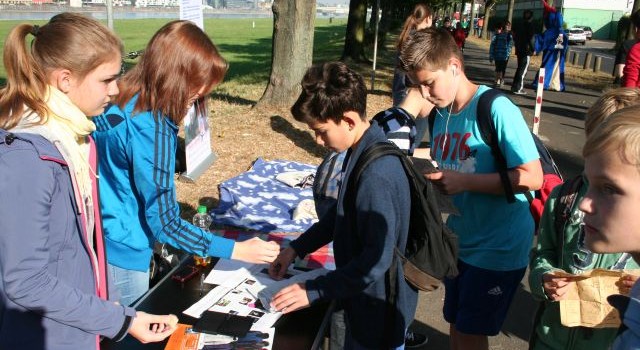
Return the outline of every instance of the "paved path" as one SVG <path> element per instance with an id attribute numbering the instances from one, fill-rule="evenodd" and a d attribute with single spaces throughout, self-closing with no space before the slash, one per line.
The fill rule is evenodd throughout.
<path id="1" fill-rule="evenodd" d="M 600 93 L 582 88 L 567 82 L 567 92 L 544 91 L 543 104 L 539 132 L 565 177 L 580 173 L 583 165 L 581 151 L 584 141 L 584 114 L 588 107 L 592 105 Z M 526 275 L 513 303 L 502 331 L 498 336 L 490 338 L 490 350 L 528 350 L 528 340 L 537 303 L 531 298 Z M 429 343 L 420 349 L 448 350 L 448 324 L 442 319 L 442 307 L 444 291 L 442 289 L 431 293 L 421 293 L 419 306 L 413 328 L 429 335 L 430 339 Z M 489 62 L 486 50 L 467 42 L 464 56 L 467 76 L 473 81 L 482 84 L 492 84 L 494 77 L 494 68 Z M 534 91 L 528 87 L 526 96 L 509 95 L 521 109 L 525 118 L 530 125 L 532 120 L 535 100 Z M 508 65 L 506 82 L 510 84 L 515 70 L 516 62 L 513 58 Z M 532 83 L 535 72 L 530 71 L 527 75 L 526 83 Z M 508 93 L 510 86 L 505 84 L 504 89 Z"/>

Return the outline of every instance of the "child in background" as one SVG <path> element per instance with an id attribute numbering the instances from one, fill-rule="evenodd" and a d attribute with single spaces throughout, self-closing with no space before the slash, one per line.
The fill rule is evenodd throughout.
<path id="1" fill-rule="evenodd" d="M 415 6 L 411 14 L 406 19 L 396 45 L 398 56 L 400 50 L 406 39 L 416 31 L 433 26 L 432 25 L 432 10 L 426 5 L 418 2 Z M 406 73 L 399 68 L 399 60 L 396 56 L 396 66 L 392 83 L 392 91 L 393 107 L 401 103 L 406 95 Z"/>
<path id="2" fill-rule="evenodd" d="M 519 109 L 507 97 L 498 97 L 492 102 L 491 113 L 498 131 L 498 145 L 505 153 L 512 188 L 517 195 L 515 203 L 508 203 L 504 195 L 502 184 L 489 146 L 485 144 L 477 126 L 477 105 L 479 97 L 490 88 L 476 85 L 467 78 L 464 71 L 464 60 L 451 35 L 442 30 L 426 29 L 414 34 L 403 47 L 400 58 L 404 69 L 414 84 L 418 85 L 423 96 L 437 107 L 432 137 L 431 158 L 437 162 L 442 172 L 424 175 L 445 193 L 452 195 L 454 205 L 460 210 L 461 216 L 450 215 L 446 223 L 459 237 L 459 276 L 445 280 L 444 318 L 450 323 L 450 342 L 452 350 L 488 349 L 488 337 L 499 333 L 510 304 L 525 273 L 534 232 L 534 223 L 529 210 L 529 203 L 523 192 L 538 189 L 542 184 L 542 169 L 533 139 Z"/>
<path id="3" fill-rule="evenodd" d="M 530 266 L 529 283 L 534 298 L 543 302 L 536 318 L 529 348 L 535 350 L 539 349 L 576 350 L 592 348 L 607 349 L 612 343 L 618 330 L 614 328 L 566 327 L 561 325 L 560 318 L 559 300 L 563 300 L 571 282 L 565 278 L 552 276 L 553 271 L 563 271 L 573 274 L 578 274 L 598 268 L 611 269 L 638 269 L 638 264 L 627 253 L 603 254 L 593 253 L 584 246 L 585 233 L 582 229 L 582 213 L 578 207 L 581 199 L 587 191 L 588 184 L 580 174 L 577 178 L 568 181 L 554 189 L 545 205 L 545 210 L 541 219 L 537 244 L 532 253 L 532 258 Z M 640 104 L 640 89 L 619 88 L 606 93 L 596 101 L 586 114 L 585 123 L 585 132 L 587 137 L 615 111 L 628 106 Z M 557 213 L 561 194 L 566 195 L 570 192 L 575 194 L 575 198 L 567 209 L 566 216 L 562 213 Z M 630 287 L 636 279 L 626 274 L 620 281 Z"/>
<path id="4" fill-rule="evenodd" d="M 400 105 L 390 108 L 375 115 L 372 119 L 373 124 L 382 128 L 388 140 L 394 143 L 400 149 L 404 151 L 411 157 L 421 141 L 418 137 L 416 126 L 416 120 L 428 117 L 434 105 L 426 99 L 422 97 L 419 88 L 408 88 L 406 97 Z"/>
<path id="5" fill-rule="evenodd" d="M 366 89 L 362 77 L 339 61 L 311 66 L 302 80 L 302 92 L 291 110 L 295 119 L 305 123 L 314 131 L 317 143 L 337 152 L 348 151 L 345 170 L 336 205 L 316 223 L 284 249 L 270 267 L 269 272 L 272 277 L 280 280 L 295 257 L 303 257 L 332 241 L 337 269 L 323 276 L 298 284 L 293 284 L 277 292 L 272 299 L 272 307 L 285 313 L 289 313 L 318 301 L 336 299 L 343 308 L 346 322 L 345 349 L 404 349 L 405 334 L 414 317 L 417 301 L 417 292 L 405 280 L 401 264 L 393 264 L 395 246 L 402 251 L 406 245 L 410 211 L 409 182 L 399 159 L 394 156 L 383 156 L 374 160 L 363 171 L 355 196 L 355 205 L 350 208 L 345 205 L 345 193 L 349 193 L 349 176 L 362 153 L 373 144 L 387 141 L 381 128 L 371 127 L 366 117 Z M 394 292 L 388 290 L 387 271 L 393 267 L 397 274 Z M 390 293 L 395 294 L 395 302 L 390 299 Z"/>
<path id="6" fill-rule="evenodd" d="M 512 43 L 513 41 L 510 32 L 505 31 L 504 25 L 501 23 L 496 26 L 496 34 L 492 37 L 489 50 L 489 59 L 492 64 L 495 60 L 495 67 L 496 77 L 494 87 L 502 87 L 508 61 L 511 51 Z"/>
<path id="7" fill-rule="evenodd" d="M 453 33 L 456 44 L 461 51 L 462 52 L 464 52 L 464 47 L 467 35 L 463 27 L 461 22 L 456 23 L 456 28 Z"/>
<path id="8" fill-rule="evenodd" d="M 585 246 L 593 252 L 602 254 L 628 252 L 638 264 L 640 260 L 640 188 L 638 184 L 640 180 L 640 105 L 635 105 L 615 112 L 589 135 L 583 149 L 583 155 L 585 159 L 585 176 L 589 186 L 578 208 L 584 212 L 584 232 Z M 636 282 L 631 289 L 626 310 L 621 313 L 624 327 L 612 346 L 612 350 L 640 349 L 640 284 Z"/>
<path id="9" fill-rule="evenodd" d="M 101 337 L 120 340 L 128 333 L 144 343 L 162 341 L 176 329 L 178 317 L 150 315 L 109 299 L 107 288 L 107 270 L 97 188 L 95 146 L 89 135 L 96 127 L 88 117 L 102 113 L 110 99 L 119 92 L 116 82 L 121 70 L 122 43 L 113 32 L 97 21 L 74 13 L 60 13 L 44 25 L 19 24 L 11 30 L 4 44 L 4 63 L 7 74 L 7 85 L 0 90 L 0 245 L 0 349 L 99 350 Z"/>

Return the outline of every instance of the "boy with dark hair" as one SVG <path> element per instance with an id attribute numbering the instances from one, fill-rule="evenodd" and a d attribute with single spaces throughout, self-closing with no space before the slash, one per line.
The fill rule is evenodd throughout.
<path id="1" fill-rule="evenodd" d="M 303 257 L 333 240 L 336 270 L 315 279 L 286 287 L 274 295 L 271 306 L 286 313 L 305 307 L 319 300 L 336 299 L 344 309 L 346 324 L 345 349 L 390 349 L 403 348 L 406 330 L 414 317 L 418 293 L 405 281 L 402 266 L 394 256 L 394 248 L 404 251 L 407 239 L 410 208 L 409 182 L 399 159 L 394 156 L 384 156 L 375 160 L 363 171 L 355 196 L 355 205 L 349 207 L 345 202 L 345 195 L 348 191 L 348 180 L 357 161 L 363 152 L 375 143 L 387 141 L 381 128 L 371 127 L 366 118 L 366 89 L 362 77 L 339 61 L 311 66 L 302 80 L 302 91 L 291 111 L 296 120 L 306 123 L 314 133 L 317 143 L 337 152 L 348 150 L 345 170 L 336 205 L 315 224 L 283 250 L 270 267 L 269 272 L 275 278 L 282 278 L 289 264 L 297 257 Z M 396 287 L 390 292 L 387 278 L 389 269 L 395 269 L 398 278 L 390 283 Z M 396 295 L 392 300 L 390 294 Z"/>
<path id="2" fill-rule="evenodd" d="M 452 37 L 444 31 L 425 29 L 414 34 L 402 48 L 400 57 L 403 67 L 412 81 L 419 85 L 422 95 L 438 108 L 433 130 L 431 153 L 442 171 L 424 175 L 446 193 L 453 195 L 453 203 L 460 210 L 461 216 L 449 216 L 447 224 L 459 237 L 459 274 L 456 278 L 444 280 L 445 292 L 444 317 L 450 324 L 451 350 L 488 349 L 488 337 L 499 333 L 508 309 L 526 269 L 534 231 L 534 224 L 527 199 L 522 193 L 540 188 L 542 181 L 542 170 L 534 142 L 519 109 L 506 96 L 497 97 L 491 105 L 491 115 L 497 131 L 497 142 L 506 158 L 511 186 L 517 194 L 515 203 L 507 203 L 495 160 L 488 145 L 484 143 L 477 124 L 477 105 L 479 97 L 490 88 L 470 82 L 464 72 L 463 58 Z"/>

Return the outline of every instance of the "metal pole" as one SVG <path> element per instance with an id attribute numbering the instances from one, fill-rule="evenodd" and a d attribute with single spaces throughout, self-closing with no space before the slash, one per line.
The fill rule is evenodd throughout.
<path id="1" fill-rule="evenodd" d="M 113 24 L 113 4 L 112 0 L 106 0 L 105 5 L 106 3 L 107 15 L 107 21 L 108 27 L 112 30 L 114 29 Z"/>
<path id="2" fill-rule="evenodd" d="M 374 90 L 375 78 L 377 55 L 378 33 L 378 28 L 380 15 L 380 0 L 377 0 L 377 6 L 378 12 L 374 14 L 373 13 L 371 14 L 376 16 L 375 21 L 374 45 L 373 63 L 372 67 L 371 80 L 371 91 L 373 91 Z"/>

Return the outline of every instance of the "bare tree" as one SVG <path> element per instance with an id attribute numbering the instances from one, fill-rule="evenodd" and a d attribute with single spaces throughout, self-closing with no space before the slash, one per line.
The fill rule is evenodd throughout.
<path id="1" fill-rule="evenodd" d="M 267 87 L 257 105 L 291 106 L 300 91 L 300 82 L 307 69 L 312 63 L 314 27 L 316 12 L 316 0 L 274 0 L 272 7 L 274 22 L 272 42 L 272 60 L 270 77 Z"/>

